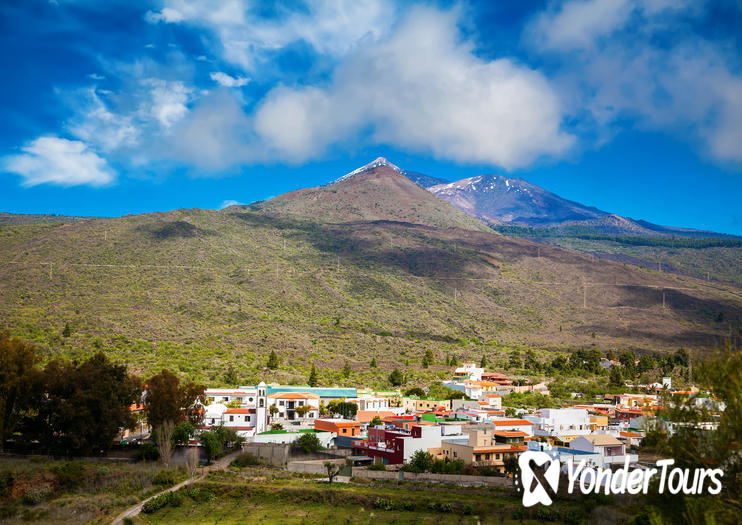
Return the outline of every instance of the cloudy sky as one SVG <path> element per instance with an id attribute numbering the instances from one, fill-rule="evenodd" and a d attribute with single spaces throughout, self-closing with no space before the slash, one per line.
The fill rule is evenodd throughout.
<path id="1" fill-rule="evenodd" d="M 0 93 L 0 211 L 108 216 L 189 207 L 217 208 L 232 201 L 246 203 L 331 180 L 381 155 L 405 168 L 454 180 L 484 172 L 523 177 L 563 196 L 616 213 L 660 223 L 742 234 L 742 0 L 597 0 L 493 2 L 394 2 L 390 0 L 251 2 L 247 0 L 59 1 L 9 0 L 0 4 L 0 64 L 4 73 Z"/>

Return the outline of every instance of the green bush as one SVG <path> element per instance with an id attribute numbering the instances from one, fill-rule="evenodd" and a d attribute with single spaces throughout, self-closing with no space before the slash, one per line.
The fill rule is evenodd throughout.
<path id="1" fill-rule="evenodd" d="M 182 506 L 183 502 L 183 497 L 180 491 L 176 491 L 178 492 L 169 493 L 171 494 L 169 501 L 169 505 L 172 507 L 178 507 Z"/>
<path id="2" fill-rule="evenodd" d="M 61 486 L 68 489 L 79 487 L 83 483 L 85 472 L 85 468 L 83 464 L 79 462 L 68 462 L 61 465 L 54 467 L 53 471 L 56 475 Z"/>
<path id="3" fill-rule="evenodd" d="M 145 443 L 139 447 L 139 449 L 135 455 L 134 458 L 139 461 L 157 461 L 160 455 L 158 449 L 156 445 L 152 443 Z"/>
<path id="4" fill-rule="evenodd" d="M 35 505 L 40 503 L 48 498 L 51 494 L 51 489 L 46 485 L 40 485 L 42 486 L 31 487 L 24 492 L 22 499 L 23 503 L 27 505 Z"/>
<path id="5" fill-rule="evenodd" d="M 172 469 L 163 469 L 156 473 L 151 482 L 156 485 L 169 486 L 174 485 L 177 481 L 177 472 Z"/>
<path id="6" fill-rule="evenodd" d="M 319 440 L 319 439 L 315 433 L 304 433 L 292 444 L 293 448 L 297 449 L 302 450 L 306 453 L 312 453 L 318 450 L 323 448 Z"/>
<path id="7" fill-rule="evenodd" d="M 243 468 L 249 466 L 260 465 L 260 460 L 251 454 L 247 453 L 241 454 L 235 459 L 230 463 L 230 466 L 239 468 Z"/>
<path id="8" fill-rule="evenodd" d="M 368 470 L 377 471 L 386 471 L 386 465 L 383 463 L 374 463 L 368 467 Z"/>
<path id="9" fill-rule="evenodd" d="M 172 497 L 172 493 L 167 493 L 161 494 L 151 499 L 145 503 L 142 508 L 142 513 L 149 514 L 153 513 L 169 504 Z"/>

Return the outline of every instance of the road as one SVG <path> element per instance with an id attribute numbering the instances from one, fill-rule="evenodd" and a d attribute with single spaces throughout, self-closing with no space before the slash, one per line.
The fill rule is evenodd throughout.
<path id="1" fill-rule="evenodd" d="M 242 453 L 242 450 L 240 449 L 218 460 L 211 465 L 203 468 L 201 473 L 195 476 L 175 485 L 157 493 L 149 497 L 135 505 L 125 510 L 121 513 L 113 520 L 112 525 L 122 525 L 124 518 L 132 518 L 138 515 L 141 511 L 144 504 L 154 498 L 162 494 L 176 491 L 193 483 L 200 481 L 206 477 L 208 473 L 217 470 L 225 470 L 231 462 L 234 459 Z"/>

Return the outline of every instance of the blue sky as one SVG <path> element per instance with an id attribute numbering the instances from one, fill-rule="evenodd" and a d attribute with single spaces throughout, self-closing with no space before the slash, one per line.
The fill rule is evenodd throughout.
<path id="1" fill-rule="evenodd" d="M 574 0 L 566 2 L 394 2 L 386 0 L 279 2 L 168 0 L 141 2 L 76 0 L 6 1 L 0 5 L 0 65 L 5 73 L 0 91 L 0 211 L 108 216 L 194 207 L 217 208 L 230 201 L 246 203 L 329 181 L 381 155 L 404 168 L 454 180 L 484 172 L 523 177 L 565 197 L 612 212 L 657 223 L 742 234 L 742 0 Z"/>

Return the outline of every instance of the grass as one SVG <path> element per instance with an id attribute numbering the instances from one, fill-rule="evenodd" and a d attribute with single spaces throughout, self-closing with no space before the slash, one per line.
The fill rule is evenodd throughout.
<path id="1" fill-rule="evenodd" d="M 36 523 L 106 523 L 116 514 L 150 495 L 163 489 L 152 481 L 161 469 L 157 464 L 100 462 L 93 463 L 77 462 L 49 461 L 39 456 L 32 459 L 18 459 L 4 458 L 0 460 L 0 479 L 3 485 L 0 495 L 0 521 L 15 522 L 19 520 Z M 177 482 L 186 477 L 182 472 L 177 472 Z"/>
<path id="2" fill-rule="evenodd" d="M 234 472 L 212 474 L 207 481 L 198 484 L 195 492 L 185 491 L 182 505 L 175 507 L 170 506 L 148 515 L 143 515 L 136 521 L 149 524 L 183 523 L 277 523 L 465 523 L 536 523 L 545 519 L 559 523 L 575 522 L 588 517 L 591 507 L 575 501 L 557 501 L 546 513 L 523 509 L 519 497 L 512 495 L 509 489 L 463 488 L 439 485 L 367 483 L 359 484 L 327 484 L 290 476 L 282 472 L 274 477 L 268 469 L 246 469 Z"/>
<path id="3" fill-rule="evenodd" d="M 292 384 L 306 383 L 312 364 L 317 367 L 320 383 L 388 388 L 387 375 L 395 366 L 405 373 L 407 387 L 448 378 L 451 369 L 442 364 L 448 355 L 478 362 L 485 354 L 493 369 L 504 368 L 510 349 L 535 349 L 539 356 L 580 347 L 675 350 L 680 346 L 701 353 L 713 348 L 731 330 L 736 335 L 742 315 L 742 297 L 735 287 L 685 277 L 641 270 L 543 246 L 539 257 L 533 243 L 490 233 L 390 222 L 333 223 L 238 208 L 229 212 L 186 210 L 64 224 L 0 224 L 0 317 L 12 333 L 38 343 L 44 360 L 59 357 L 80 360 L 100 349 L 144 376 L 166 368 L 213 386 L 224 385 L 231 366 L 240 384 L 256 384 L 261 380 Z M 277 371 L 265 370 L 266 359 L 274 349 L 282 360 Z M 419 364 L 427 349 L 433 352 L 436 364 L 424 369 Z M 666 294 L 666 308 L 662 308 L 662 287 L 682 288 Z M 582 280 L 605 284 L 583 291 Z M 73 331 L 69 338 L 61 334 L 67 322 Z M 352 370 L 347 378 L 342 372 L 346 359 Z M 379 368 L 368 368 L 374 356 Z"/>

